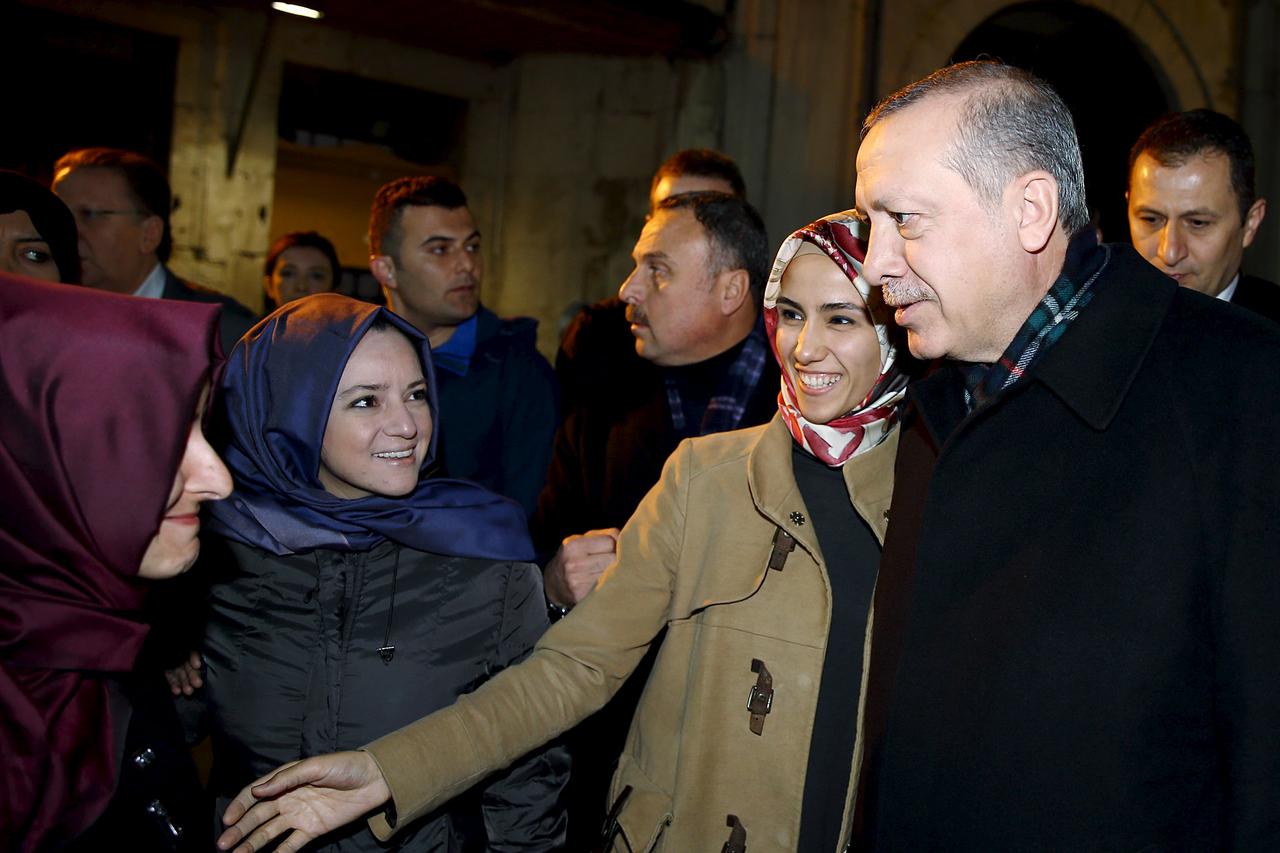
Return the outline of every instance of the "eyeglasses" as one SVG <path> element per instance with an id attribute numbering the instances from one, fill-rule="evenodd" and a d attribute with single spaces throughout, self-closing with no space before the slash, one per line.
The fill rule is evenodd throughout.
<path id="1" fill-rule="evenodd" d="M 97 209 L 82 207 L 72 208 L 73 215 L 79 223 L 90 224 L 103 220 L 111 215 L 130 215 L 143 216 L 150 215 L 149 211 L 142 209 Z"/>

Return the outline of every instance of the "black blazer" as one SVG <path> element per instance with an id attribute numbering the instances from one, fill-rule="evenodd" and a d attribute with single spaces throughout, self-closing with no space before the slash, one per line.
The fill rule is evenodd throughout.
<path id="1" fill-rule="evenodd" d="M 229 354 L 232 348 L 242 335 L 256 323 L 257 317 L 247 308 L 232 298 L 214 290 L 191 283 L 179 278 L 165 266 L 165 283 L 161 298 L 219 304 L 223 307 L 218 316 L 220 342 L 225 354 Z"/>
<path id="2" fill-rule="evenodd" d="M 1091 303 L 1026 378 L 972 415 L 966 413 L 957 369 L 945 365 L 913 387 L 903 431 L 876 603 L 866 718 L 868 746 L 859 840 L 865 849 L 910 851 L 1087 850 L 1280 850 L 1280 453 L 1279 327 L 1231 306 L 1177 286 L 1127 247 L 1114 246 Z"/>

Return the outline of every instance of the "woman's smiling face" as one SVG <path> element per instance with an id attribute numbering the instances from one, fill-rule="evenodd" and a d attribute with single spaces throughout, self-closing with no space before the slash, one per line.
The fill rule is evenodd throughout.
<path id="1" fill-rule="evenodd" d="M 801 414 L 811 423 L 825 424 L 861 406 L 881 372 L 881 353 L 877 334 L 865 301 L 834 261 L 824 255 L 808 253 L 797 255 L 785 269 L 777 302 L 778 320 L 774 338 L 782 367 L 790 379 Z"/>
<path id="2" fill-rule="evenodd" d="M 395 330 L 372 330 L 366 333 L 347 361 L 331 408 L 322 444 L 318 477 L 325 490 L 340 498 L 352 499 L 376 494 L 395 498 L 410 493 L 418 484 L 419 473 L 429 447 L 433 427 L 422 363 L 418 354 L 406 336 Z"/>

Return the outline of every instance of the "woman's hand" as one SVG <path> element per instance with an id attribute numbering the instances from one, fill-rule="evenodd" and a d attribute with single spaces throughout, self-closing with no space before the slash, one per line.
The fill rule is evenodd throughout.
<path id="1" fill-rule="evenodd" d="M 170 687 L 171 693 L 175 696 L 183 695 L 190 696 L 204 684 L 200 673 L 202 666 L 202 659 L 198 651 L 191 651 L 186 661 L 175 668 L 165 671 L 165 677 Z"/>
<path id="2" fill-rule="evenodd" d="M 222 820 L 229 828 L 217 839 L 218 850 L 234 849 L 234 853 L 254 853 L 285 832 L 292 830 L 276 849 L 280 853 L 295 853 L 315 838 L 359 818 L 391 799 L 387 783 L 372 756 L 365 752 L 351 751 L 319 756 L 285 765 L 243 789 L 226 809 Z"/>

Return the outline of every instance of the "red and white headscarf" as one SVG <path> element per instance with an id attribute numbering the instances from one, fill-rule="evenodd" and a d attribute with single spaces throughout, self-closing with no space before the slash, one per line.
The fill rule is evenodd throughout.
<path id="1" fill-rule="evenodd" d="M 847 211 L 827 216 L 796 231 L 783 242 L 773 266 L 764 295 L 765 322 L 770 344 L 781 369 L 782 380 L 778 403 L 781 414 L 794 439 L 810 453 L 829 466 L 840 467 L 855 456 L 876 446 L 887 437 L 898 422 L 898 407 L 905 394 L 907 379 L 897 366 L 896 350 L 890 339 L 885 309 L 878 288 L 873 288 L 860 276 L 867 243 L 862 236 L 864 226 Z M 856 408 L 826 424 L 808 422 L 801 413 L 784 357 L 777 349 L 776 332 L 778 321 L 777 303 L 785 270 L 797 254 L 818 251 L 830 258 L 849 279 L 850 286 L 867 306 L 878 338 L 881 356 L 879 376 L 865 398 Z"/>

